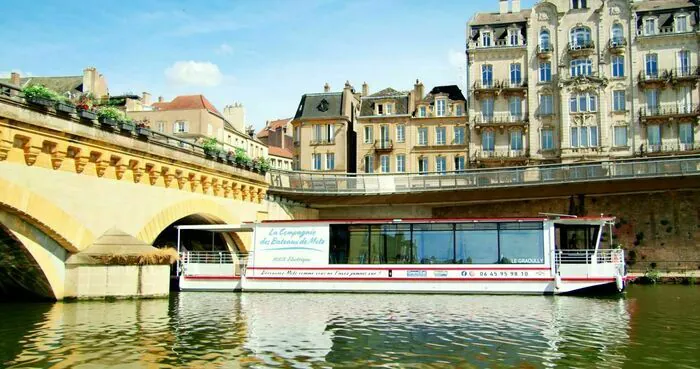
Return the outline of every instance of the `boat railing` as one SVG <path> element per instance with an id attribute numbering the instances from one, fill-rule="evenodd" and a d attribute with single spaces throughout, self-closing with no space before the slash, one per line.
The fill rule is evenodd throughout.
<path id="1" fill-rule="evenodd" d="M 622 249 L 581 249 L 579 250 L 558 250 L 555 254 L 556 262 L 558 265 L 565 264 L 624 264 L 624 254 Z"/>
<path id="2" fill-rule="evenodd" d="M 247 255 L 234 253 L 227 251 L 186 251 L 180 253 L 180 261 L 183 265 L 194 264 L 217 265 L 230 265 L 234 266 L 237 274 L 244 274 L 247 264 L 248 259 Z"/>

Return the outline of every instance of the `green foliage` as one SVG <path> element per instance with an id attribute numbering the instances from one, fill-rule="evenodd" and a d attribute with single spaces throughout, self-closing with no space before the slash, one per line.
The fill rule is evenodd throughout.
<path id="1" fill-rule="evenodd" d="M 205 152 L 206 153 L 213 156 L 218 154 L 221 150 L 219 143 L 215 138 L 209 138 L 205 139 L 202 145 Z"/>
<path id="2" fill-rule="evenodd" d="M 127 120 L 123 112 L 113 107 L 101 107 L 97 112 L 98 118 L 111 119 L 120 122 Z"/>
<path id="3" fill-rule="evenodd" d="M 655 269 L 650 269 L 652 270 L 647 270 L 644 275 L 647 280 L 652 284 L 656 284 L 658 283 L 660 279 L 660 275 L 659 271 Z"/>
<path id="4" fill-rule="evenodd" d="M 61 96 L 53 90 L 49 89 L 42 85 L 33 85 L 24 88 L 23 91 L 24 97 L 28 99 L 40 98 L 55 101 L 61 100 Z"/>
<path id="5" fill-rule="evenodd" d="M 235 151 L 235 155 L 234 160 L 237 165 L 242 166 L 250 166 L 252 165 L 252 161 L 245 151 L 241 148 L 236 148 Z"/>

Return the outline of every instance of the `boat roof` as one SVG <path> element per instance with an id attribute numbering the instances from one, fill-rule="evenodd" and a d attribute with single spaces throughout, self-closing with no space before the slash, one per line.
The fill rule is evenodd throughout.
<path id="1" fill-rule="evenodd" d="M 328 219 L 306 220 L 268 220 L 261 222 L 265 224 L 302 224 L 315 223 L 338 224 L 371 224 L 404 223 L 458 223 L 481 222 L 542 222 L 547 220 L 551 220 L 557 223 L 576 223 L 607 222 L 612 221 L 616 218 L 607 216 L 559 216 L 557 217 L 511 217 L 489 218 L 442 218 L 438 219 L 434 218 L 395 218 L 373 219 Z"/>

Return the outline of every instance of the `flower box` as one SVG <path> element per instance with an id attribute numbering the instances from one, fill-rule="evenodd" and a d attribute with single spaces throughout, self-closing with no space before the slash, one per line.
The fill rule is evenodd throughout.
<path id="1" fill-rule="evenodd" d="M 93 120 L 97 119 L 97 115 L 95 112 L 88 110 L 78 109 L 77 112 L 78 117 L 82 119 L 89 120 Z"/>
<path id="2" fill-rule="evenodd" d="M 228 163 L 234 165 L 236 163 L 235 160 L 235 154 L 230 152 L 229 151 L 226 158 Z"/>
<path id="3" fill-rule="evenodd" d="M 24 99 L 30 104 L 40 106 L 46 108 L 54 105 L 54 101 L 46 98 L 38 97 L 29 97 Z"/>
<path id="4" fill-rule="evenodd" d="M 147 138 L 151 136 L 151 130 L 147 128 L 143 127 L 137 127 L 137 134 L 142 137 L 146 137 Z"/>
<path id="5" fill-rule="evenodd" d="M 205 147 L 204 150 L 205 156 L 210 159 L 215 159 L 218 155 L 218 151 L 211 149 L 209 149 Z"/>
<path id="6" fill-rule="evenodd" d="M 102 125 L 110 128 L 114 128 L 116 127 L 118 122 L 115 119 L 103 117 L 100 117 L 99 120 L 100 124 L 102 124 Z"/>
<path id="7" fill-rule="evenodd" d="M 227 158 L 227 154 L 225 152 L 221 151 L 218 154 L 218 159 L 223 162 L 226 162 Z"/>
<path id="8" fill-rule="evenodd" d="M 126 131 L 132 133 L 134 132 L 135 127 L 134 123 L 130 122 L 120 122 L 119 125 L 122 131 Z"/>
<path id="9" fill-rule="evenodd" d="M 63 102 L 56 102 L 55 107 L 56 111 L 59 112 L 63 113 L 70 114 L 75 112 L 75 107 L 74 105 Z"/>

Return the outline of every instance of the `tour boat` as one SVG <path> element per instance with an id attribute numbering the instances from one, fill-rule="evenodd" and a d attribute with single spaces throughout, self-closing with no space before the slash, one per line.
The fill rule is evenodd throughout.
<path id="1" fill-rule="evenodd" d="M 335 220 L 287 221 L 270 221 L 233 226 L 181 226 L 183 230 L 194 227 L 223 232 L 252 231 L 252 250 L 246 255 L 222 252 L 208 252 L 181 252 L 180 288 L 187 290 L 231 290 L 254 291 L 421 293 L 534 294 L 559 294 L 601 287 L 622 291 L 625 286 L 626 276 L 623 249 L 602 247 L 611 237 L 614 217 L 547 216 L 540 218 Z"/>

